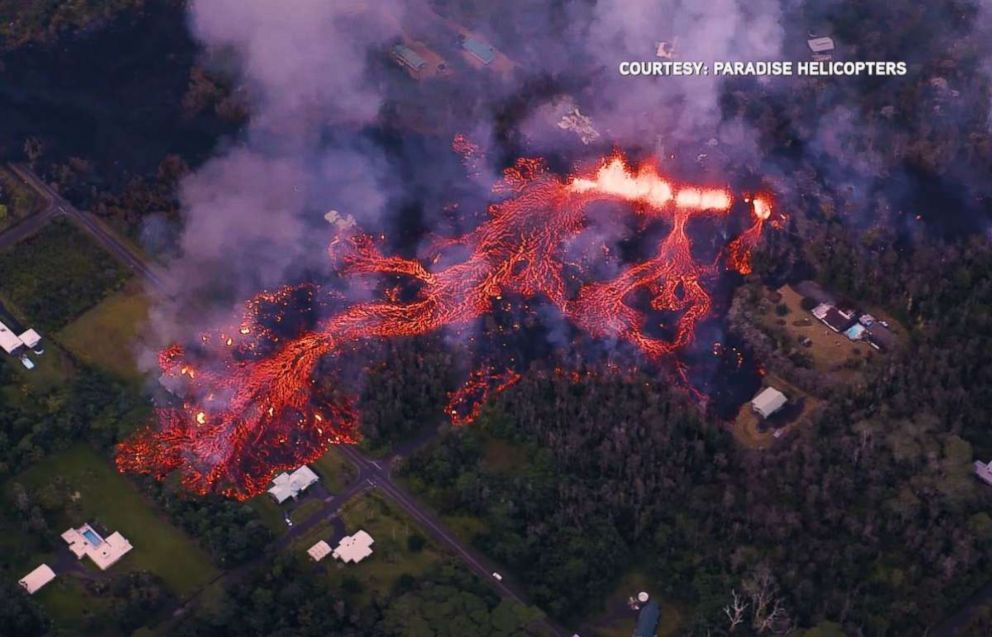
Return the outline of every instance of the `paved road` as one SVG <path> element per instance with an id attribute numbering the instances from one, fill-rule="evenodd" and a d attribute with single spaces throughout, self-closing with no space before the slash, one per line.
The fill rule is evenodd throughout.
<path id="1" fill-rule="evenodd" d="M 92 236 L 102 247 L 160 290 L 164 287 L 164 281 L 160 274 L 129 246 L 118 238 L 93 214 L 76 208 L 26 166 L 9 163 L 9 168 L 20 178 L 45 198 L 47 204 L 45 209 L 4 232 L 0 236 L 0 250 L 36 232 L 57 216 L 64 215 Z"/>
<path id="2" fill-rule="evenodd" d="M 431 510 L 425 507 L 392 480 L 391 471 L 392 460 L 374 460 L 366 457 L 353 447 L 344 444 L 336 448 L 357 467 L 360 475 L 368 477 L 374 487 L 397 503 L 439 543 L 450 551 L 457 557 L 472 571 L 484 581 L 488 581 L 502 596 L 522 604 L 527 604 L 523 596 L 505 578 L 497 579 L 493 575 L 497 570 L 491 562 L 478 552 L 465 545 L 438 520 Z M 548 618 L 540 622 L 541 626 L 547 634 L 563 637 L 569 634 L 564 628 L 553 623 Z M 430 441 L 430 437 L 421 441 L 422 445 Z M 405 449 L 407 455 L 415 449 Z"/>

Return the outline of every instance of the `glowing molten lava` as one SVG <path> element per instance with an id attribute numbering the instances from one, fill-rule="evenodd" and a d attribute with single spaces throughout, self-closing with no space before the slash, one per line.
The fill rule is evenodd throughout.
<path id="1" fill-rule="evenodd" d="M 241 499 L 260 493 L 274 472 L 315 460 L 332 444 L 354 442 L 358 436 L 358 417 L 348 396 L 317 402 L 312 391 L 314 369 L 318 360 L 369 340 L 419 335 L 445 327 L 464 325 L 491 311 L 494 302 L 509 294 L 546 299 L 576 326 L 596 337 L 627 341 L 653 361 L 691 342 L 696 324 L 711 310 L 711 300 L 701 281 L 716 268 L 694 262 L 686 226 L 697 215 L 729 215 L 734 198 L 726 190 L 678 186 L 661 177 L 650 162 L 633 170 L 621 155 L 608 156 L 594 172 L 563 179 L 549 173 L 540 160 L 520 160 L 493 190 L 507 197 L 490 208 L 490 217 L 466 235 L 435 241 L 439 253 L 423 261 L 382 254 L 375 240 L 362 234 L 335 238 L 330 252 L 345 279 L 372 274 L 398 275 L 417 287 L 412 301 L 387 290 L 376 300 L 348 305 L 293 339 L 268 338 L 271 350 L 258 357 L 244 355 L 272 334 L 261 324 L 261 305 L 298 292 L 298 287 L 260 295 L 248 303 L 248 313 L 232 333 L 204 337 L 199 360 L 173 345 L 160 355 L 164 375 L 188 382 L 190 403 L 158 411 L 158 426 L 148 428 L 118 446 L 118 469 L 163 477 L 178 470 L 186 487 L 197 493 L 220 492 Z M 586 206 L 602 200 L 632 203 L 637 213 L 670 225 L 672 230 L 658 243 L 654 256 L 624 268 L 610 280 L 583 282 L 569 294 L 564 281 L 566 243 L 587 228 Z M 472 421 L 486 397 L 513 384 L 520 375 L 488 366 L 471 374 L 466 385 L 451 395 L 447 413 L 457 425 Z M 753 225 L 729 246 L 728 259 L 731 268 L 746 273 L 748 255 L 771 211 L 766 199 L 755 200 L 752 209 Z M 651 309 L 677 313 L 672 338 L 666 340 L 646 332 L 646 313 L 630 304 L 633 292 L 646 293 Z M 468 256 L 454 264 L 437 266 L 442 249 L 460 245 Z"/>

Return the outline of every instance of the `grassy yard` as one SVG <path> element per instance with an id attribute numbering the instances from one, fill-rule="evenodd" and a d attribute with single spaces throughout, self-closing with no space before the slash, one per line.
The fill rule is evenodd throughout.
<path id="1" fill-rule="evenodd" d="M 44 334 L 58 330 L 123 285 L 130 275 L 127 269 L 90 240 L 83 232 L 63 218 L 52 222 L 41 231 L 0 254 L 0 296 L 12 305 L 11 309 Z"/>
<path id="2" fill-rule="evenodd" d="M 44 343 L 45 353 L 40 356 L 29 354 L 36 367 L 32 370 L 28 370 L 16 359 L 6 356 L 0 357 L 0 365 L 4 365 L 13 370 L 15 381 L 1 391 L 8 391 L 8 398 L 15 401 L 22 400 L 35 401 L 57 387 L 64 385 L 75 373 L 76 368 L 71 359 L 64 351 L 50 340 Z"/>
<path id="3" fill-rule="evenodd" d="M 812 344 L 804 350 L 809 353 L 813 360 L 815 369 L 819 371 L 836 373 L 839 377 L 847 381 L 853 380 L 860 374 L 856 370 L 846 369 L 844 365 L 853 359 L 864 359 L 878 354 L 864 341 L 853 342 L 845 336 L 831 330 L 801 307 L 802 297 L 791 286 L 785 286 L 777 291 L 782 297 L 780 303 L 785 305 L 789 311 L 786 315 L 780 316 L 774 311 L 768 312 L 761 319 L 766 325 L 782 327 L 796 342 L 803 337 L 808 337 Z"/>
<path id="4" fill-rule="evenodd" d="M 634 631 L 638 612 L 628 608 L 628 598 L 635 596 L 641 591 L 645 591 L 659 601 L 662 610 L 660 623 L 657 632 L 657 637 L 672 637 L 678 633 L 685 609 L 680 604 L 669 601 L 659 595 L 659 588 L 641 573 L 631 572 L 626 575 L 605 603 L 605 608 L 597 617 L 591 620 L 581 629 L 580 634 L 598 637 L 629 637 Z"/>
<path id="5" fill-rule="evenodd" d="M 320 477 L 323 485 L 333 493 L 340 493 L 353 481 L 356 475 L 356 467 L 349 461 L 336 449 L 332 446 L 322 457 L 312 464 L 312 467 Z"/>
<path id="6" fill-rule="evenodd" d="M 284 520 L 282 511 L 279 505 L 273 500 L 269 494 L 266 493 L 255 497 L 247 502 L 259 515 L 263 523 L 277 536 L 282 535 L 288 528 Z"/>
<path id="7" fill-rule="evenodd" d="M 138 281 L 132 280 L 125 288 L 111 295 L 64 328 L 58 335 L 58 339 L 72 352 L 85 362 L 128 380 L 140 380 L 141 376 L 136 366 L 133 351 L 138 336 L 148 317 L 149 301 L 143 293 Z"/>
<path id="8" fill-rule="evenodd" d="M 358 602 L 366 603 L 375 595 L 385 596 L 390 591 L 401 576 L 407 574 L 416 577 L 425 573 L 432 565 L 445 558 L 444 554 L 429 540 L 429 536 L 390 501 L 370 491 L 357 497 L 346 504 L 339 513 L 349 534 L 365 529 L 374 539 L 372 556 L 357 564 L 345 564 L 329 556 L 323 561 L 332 583 L 339 588 L 346 577 L 352 577 L 362 584 Z M 324 522 L 294 544 L 294 549 L 303 551 L 317 541 L 329 538 L 333 531 L 330 522 Z M 408 544 L 408 538 L 416 534 L 426 539 L 421 550 L 411 550 Z"/>
<path id="9" fill-rule="evenodd" d="M 186 535 L 161 517 L 128 479 L 116 472 L 110 462 L 85 445 L 76 445 L 68 450 L 50 457 L 32 467 L 16 478 L 31 493 L 47 485 L 57 476 L 61 476 L 79 496 L 71 513 L 59 513 L 57 523 L 60 528 L 94 521 L 110 531 L 120 531 L 135 548 L 111 569 L 113 573 L 146 570 L 159 575 L 177 596 L 185 598 L 210 581 L 217 573 L 207 554 Z"/>
<path id="10" fill-rule="evenodd" d="M 733 433 L 736 440 L 745 447 L 755 449 L 764 449 L 772 445 L 776 439 L 774 429 L 770 428 L 765 431 L 759 431 L 760 417 L 751 410 L 750 401 L 742 405 L 733 426 Z M 803 403 L 801 411 L 779 430 L 782 437 L 794 429 L 802 426 L 809 418 L 813 411 L 820 406 L 822 402 L 776 375 L 770 373 L 765 376 L 764 385 L 774 387 L 783 392 L 790 402 L 794 404 L 799 400 Z"/>
<path id="11" fill-rule="evenodd" d="M 304 500 L 290 512 L 290 518 L 294 524 L 298 524 L 306 520 L 321 509 L 324 505 L 323 501 L 317 498 L 310 498 Z"/>

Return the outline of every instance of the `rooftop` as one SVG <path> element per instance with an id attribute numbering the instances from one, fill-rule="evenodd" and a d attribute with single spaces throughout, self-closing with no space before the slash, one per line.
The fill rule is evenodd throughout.
<path id="1" fill-rule="evenodd" d="M 392 48 L 392 52 L 396 59 L 413 70 L 417 71 L 422 69 L 427 66 L 426 60 L 410 48 L 402 44 L 397 44 Z"/>
<path id="2" fill-rule="evenodd" d="M 468 38 L 461 44 L 465 49 L 484 64 L 490 64 L 495 58 L 495 51 L 493 47 L 480 40 L 473 38 Z"/>
<path id="3" fill-rule="evenodd" d="M 23 346 L 24 344 L 20 338 L 3 323 L 0 321 L 0 346 L 7 354 L 12 354 Z"/>
<path id="4" fill-rule="evenodd" d="M 325 541 L 321 540 L 312 546 L 307 550 L 308 555 L 316 562 L 320 561 L 328 555 L 332 553 L 332 550 L 329 544 Z"/>
<path id="5" fill-rule="evenodd" d="M 353 535 L 344 537 L 340 542 L 333 552 L 334 557 L 341 560 L 346 563 L 350 562 L 355 563 L 359 562 L 372 554 L 371 546 L 374 542 L 373 538 L 364 530 L 360 530 Z"/>
<path id="6" fill-rule="evenodd" d="M 751 402 L 752 408 L 763 417 L 767 418 L 777 411 L 787 403 L 787 397 L 780 391 L 772 387 L 767 387 L 756 395 Z"/>
<path id="7" fill-rule="evenodd" d="M 660 607 L 657 601 L 651 600 L 640 610 L 636 627 L 632 637 L 655 637 L 660 618 Z"/>
<path id="8" fill-rule="evenodd" d="M 101 570 L 105 570 L 134 548 L 119 532 L 115 532 L 106 538 L 102 538 L 88 523 L 78 528 L 70 528 L 61 535 L 62 539 L 67 542 L 70 550 L 76 555 L 77 559 L 81 559 L 85 556 L 89 557 Z"/>
<path id="9" fill-rule="evenodd" d="M 54 571 L 46 564 L 42 564 L 26 575 L 18 582 L 29 594 L 33 594 L 42 588 L 56 577 Z"/>
<path id="10" fill-rule="evenodd" d="M 296 497 L 312 485 L 319 481 L 319 477 L 306 465 L 303 465 L 290 474 L 283 472 L 276 476 L 273 480 L 273 485 L 267 492 L 274 497 L 279 504 L 288 499 Z"/>

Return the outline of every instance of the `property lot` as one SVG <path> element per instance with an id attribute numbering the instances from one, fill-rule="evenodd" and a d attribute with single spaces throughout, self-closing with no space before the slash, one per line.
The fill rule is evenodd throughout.
<path id="1" fill-rule="evenodd" d="M 876 353 L 866 342 L 852 341 L 844 335 L 833 331 L 818 320 L 808 311 L 801 307 L 802 297 L 792 287 L 787 285 L 776 291 L 782 297 L 778 304 L 788 308 L 788 314 L 782 315 L 776 310 L 763 315 L 762 320 L 767 326 L 782 328 L 797 343 L 805 337 L 812 343 L 807 347 L 803 348 L 812 358 L 816 370 L 824 372 L 836 372 L 847 380 L 852 380 L 858 374 L 848 366 Z"/>
<path id="2" fill-rule="evenodd" d="M 99 302 L 112 292 L 122 287 L 130 275 L 126 268 L 95 244 L 80 230 L 64 219 L 59 219 L 50 224 L 37 234 L 26 239 L 0 254 L 0 297 L 16 317 L 29 323 L 44 335 L 58 330 Z"/>
<path id="3" fill-rule="evenodd" d="M 166 521 L 125 477 L 117 473 L 109 461 L 87 446 L 78 444 L 65 451 L 47 458 L 7 483 L 8 493 L 12 482 L 19 482 L 30 495 L 48 491 L 57 503 L 46 517 L 52 520 L 50 530 L 57 536 L 67 528 L 89 522 L 111 531 L 118 531 L 130 541 L 134 549 L 106 572 L 111 575 L 132 571 L 147 570 L 161 577 L 170 590 L 179 597 L 186 597 L 212 579 L 217 573 L 208 555 L 185 534 Z M 56 552 L 64 551 L 60 540 L 55 540 Z"/>
<path id="4" fill-rule="evenodd" d="M 65 327 L 57 336 L 58 340 L 82 361 L 127 380 L 139 381 L 143 378 L 136 365 L 133 352 L 142 329 L 147 320 L 149 303 L 138 281 L 132 279 L 124 288 L 112 294 Z"/>

